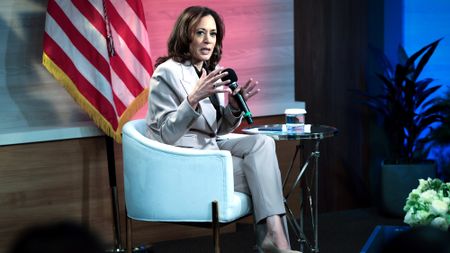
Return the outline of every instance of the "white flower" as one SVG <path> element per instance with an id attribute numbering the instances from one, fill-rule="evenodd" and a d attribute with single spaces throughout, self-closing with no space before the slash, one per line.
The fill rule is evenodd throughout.
<path id="1" fill-rule="evenodd" d="M 423 210 L 418 210 L 416 213 L 415 218 L 416 222 L 419 222 L 417 223 L 423 224 L 423 223 L 430 215 L 431 214 L 427 211 Z"/>
<path id="2" fill-rule="evenodd" d="M 420 197 L 424 202 L 428 203 L 430 203 L 434 200 L 433 199 L 437 198 L 437 194 L 435 190 L 428 190 L 424 192 L 423 191 L 420 195 Z"/>
<path id="3" fill-rule="evenodd" d="M 404 209 L 406 213 L 403 221 L 411 226 L 424 225 L 431 225 L 444 230 L 448 229 L 450 225 L 450 197 L 448 196 L 450 192 L 450 183 L 444 183 L 438 179 L 432 179 L 428 178 L 427 180 L 420 179 L 418 188 L 412 190 L 408 196 Z"/>
<path id="4" fill-rule="evenodd" d="M 445 215 L 448 211 L 448 204 L 443 201 L 439 199 L 434 199 L 431 203 L 431 210 L 433 214 L 440 215 Z"/>
<path id="5" fill-rule="evenodd" d="M 450 206 L 450 197 L 443 197 L 442 200 L 444 202 L 448 205 Z"/>
<path id="6" fill-rule="evenodd" d="M 424 188 L 428 181 L 429 180 L 419 179 L 419 186 L 417 187 L 417 191 L 418 189 L 421 193 L 423 189 Z"/>
<path id="7" fill-rule="evenodd" d="M 420 195 L 421 191 L 418 189 L 413 189 L 411 193 L 409 194 L 415 194 Z"/>
<path id="8" fill-rule="evenodd" d="M 446 231 L 447 230 L 449 225 L 446 220 L 447 219 L 445 219 L 441 217 L 437 217 L 435 218 L 431 221 L 431 225 L 435 227 L 439 228 Z"/>
<path id="9" fill-rule="evenodd" d="M 407 224 L 412 225 L 414 223 L 412 215 L 413 211 L 412 209 L 409 209 L 406 214 L 404 218 L 404 222 Z"/>

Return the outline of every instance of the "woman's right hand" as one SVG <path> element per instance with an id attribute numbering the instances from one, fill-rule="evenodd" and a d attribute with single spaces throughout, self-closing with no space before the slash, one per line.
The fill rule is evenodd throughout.
<path id="1" fill-rule="evenodd" d="M 199 102 L 204 99 L 216 93 L 220 93 L 229 92 L 228 90 L 223 88 L 222 86 L 229 84 L 230 80 L 223 81 L 217 82 L 228 74 L 226 71 L 221 73 L 222 69 L 220 68 L 211 72 L 211 73 L 207 74 L 205 69 L 202 69 L 202 74 L 196 85 L 187 98 L 190 105 L 195 109 L 197 108 Z"/>

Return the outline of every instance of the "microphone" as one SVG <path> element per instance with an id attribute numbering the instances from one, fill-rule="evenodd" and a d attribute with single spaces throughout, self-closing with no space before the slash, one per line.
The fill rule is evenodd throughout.
<path id="1" fill-rule="evenodd" d="M 233 96 L 236 100 L 238 104 L 241 111 L 244 112 L 244 117 L 249 125 L 253 123 L 252 114 L 249 109 L 245 100 L 242 95 L 242 94 L 238 93 Z M 234 70 L 230 68 L 225 69 L 221 72 L 228 72 L 228 75 L 223 78 L 223 81 L 230 80 L 229 88 L 233 91 L 238 87 L 238 82 L 237 84 L 238 79 L 236 74 Z"/>

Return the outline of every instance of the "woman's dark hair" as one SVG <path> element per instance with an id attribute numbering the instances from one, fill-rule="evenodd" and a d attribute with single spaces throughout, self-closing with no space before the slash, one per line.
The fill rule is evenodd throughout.
<path id="1" fill-rule="evenodd" d="M 156 67 L 160 64 L 171 58 L 178 62 L 183 62 L 191 59 L 192 56 L 189 50 L 190 45 L 195 31 L 194 30 L 197 25 L 203 17 L 210 15 L 214 18 L 217 30 L 216 43 L 211 58 L 206 62 L 207 70 L 210 71 L 214 70 L 221 58 L 222 52 L 222 41 L 224 36 L 225 28 L 222 19 L 217 12 L 207 7 L 197 6 L 193 6 L 186 8 L 178 18 L 168 40 L 168 55 L 157 59 L 155 66 Z"/>

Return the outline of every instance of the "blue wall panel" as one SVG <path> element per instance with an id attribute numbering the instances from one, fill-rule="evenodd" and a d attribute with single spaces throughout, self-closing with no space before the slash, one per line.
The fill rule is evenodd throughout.
<path id="1" fill-rule="evenodd" d="M 406 51 L 410 54 L 416 51 L 435 40 L 440 38 L 444 38 L 440 43 L 435 53 L 430 60 L 429 64 L 424 70 L 421 77 L 423 78 L 428 77 L 435 78 L 437 83 L 445 84 L 448 89 L 450 82 L 450 0 L 430 0 L 426 1 L 420 0 L 404 0 L 404 44 Z"/>

